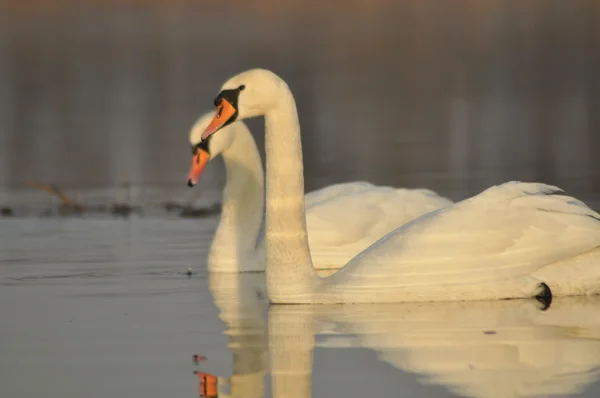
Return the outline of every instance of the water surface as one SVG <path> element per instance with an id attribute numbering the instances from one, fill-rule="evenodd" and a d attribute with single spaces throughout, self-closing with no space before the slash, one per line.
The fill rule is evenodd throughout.
<path id="1" fill-rule="evenodd" d="M 541 311 L 534 301 L 515 301 L 348 306 L 266 306 L 261 275 L 219 277 L 206 273 L 206 256 L 217 218 L 191 220 L 150 216 L 125 220 L 92 218 L 20 218 L 0 220 L 0 312 L 2 319 L 0 346 L 0 392 L 6 397 L 95 397 L 118 396 L 143 397 L 197 397 L 200 393 L 197 371 L 220 377 L 219 388 L 239 397 L 328 397 L 403 396 L 443 397 L 454 396 L 488 397 L 547 396 L 553 394 L 594 397 L 600 392 L 599 376 L 600 354 L 600 298 L 557 299 L 547 312 Z M 207 359 L 195 366 L 192 354 L 204 355 Z M 186 273 L 190 266 L 194 274 L 189 279 Z"/>

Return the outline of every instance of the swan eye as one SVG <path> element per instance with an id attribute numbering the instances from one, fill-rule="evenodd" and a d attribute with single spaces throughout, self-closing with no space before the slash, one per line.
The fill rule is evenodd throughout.
<path id="1" fill-rule="evenodd" d="M 240 91 L 244 90 L 245 89 L 245 85 L 240 85 L 238 89 Z"/>

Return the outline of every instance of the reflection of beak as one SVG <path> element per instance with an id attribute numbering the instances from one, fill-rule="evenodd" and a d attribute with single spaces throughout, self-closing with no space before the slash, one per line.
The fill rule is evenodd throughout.
<path id="1" fill-rule="evenodd" d="M 200 396 L 208 398 L 218 398 L 218 379 L 215 375 L 197 371 L 192 372 L 199 377 L 200 383 L 199 390 L 200 388 Z"/>
<path id="2" fill-rule="evenodd" d="M 194 354 L 193 356 L 193 360 L 196 366 L 200 361 L 204 361 L 208 359 L 205 356 L 197 354 Z"/>
<path id="3" fill-rule="evenodd" d="M 210 158 L 210 154 L 205 150 L 201 148 L 197 148 L 193 156 L 192 163 L 188 178 L 188 186 L 193 187 L 198 181 L 206 165 Z"/>
<path id="4" fill-rule="evenodd" d="M 225 99 L 223 97 L 218 105 L 216 112 L 211 122 L 207 128 L 206 128 L 201 137 L 203 141 L 213 134 L 226 125 L 229 120 L 236 115 L 237 111 L 233 105 Z"/>

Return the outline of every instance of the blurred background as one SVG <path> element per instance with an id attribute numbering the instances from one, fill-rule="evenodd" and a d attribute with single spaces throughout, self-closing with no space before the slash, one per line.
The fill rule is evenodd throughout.
<path id="1" fill-rule="evenodd" d="M 28 185 L 35 181 L 52 184 L 87 200 L 99 199 L 128 181 L 130 200 L 148 202 L 184 198 L 212 203 L 219 200 L 225 171 L 219 162 L 212 162 L 199 186 L 190 191 L 185 185 L 191 155 L 187 132 L 198 117 L 213 108 L 212 102 L 224 80 L 248 68 L 261 67 L 273 70 L 288 82 L 297 100 L 302 127 L 307 191 L 341 181 L 362 180 L 402 187 L 427 187 L 458 201 L 491 185 L 511 180 L 534 180 L 558 185 L 591 205 L 600 199 L 600 4 L 597 0 L 529 1 L 472 0 L 454 1 L 340 0 L 324 2 L 312 0 L 282 2 L 271 0 L 235 1 L 189 0 L 83 1 L 1 0 L 0 9 L 0 205 L 37 205 L 48 198 Z M 262 149 L 263 119 L 255 119 L 249 124 Z"/>

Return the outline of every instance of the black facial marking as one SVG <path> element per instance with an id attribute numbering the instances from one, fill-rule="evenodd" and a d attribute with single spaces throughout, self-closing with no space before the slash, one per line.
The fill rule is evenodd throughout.
<path id="1" fill-rule="evenodd" d="M 233 89 L 225 90 L 221 91 L 215 99 L 213 104 L 218 107 L 223 99 L 231 104 L 235 110 L 234 115 L 222 126 L 224 127 L 236 120 L 238 113 L 237 108 L 238 110 L 238 100 L 240 91 L 245 90 L 245 85 L 240 85 L 237 89 Z"/>
<path id="2" fill-rule="evenodd" d="M 205 151 L 210 154 L 208 143 L 211 137 L 209 136 L 208 138 L 204 140 L 192 147 L 193 155 L 196 155 L 199 149 L 201 149 Z"/>

